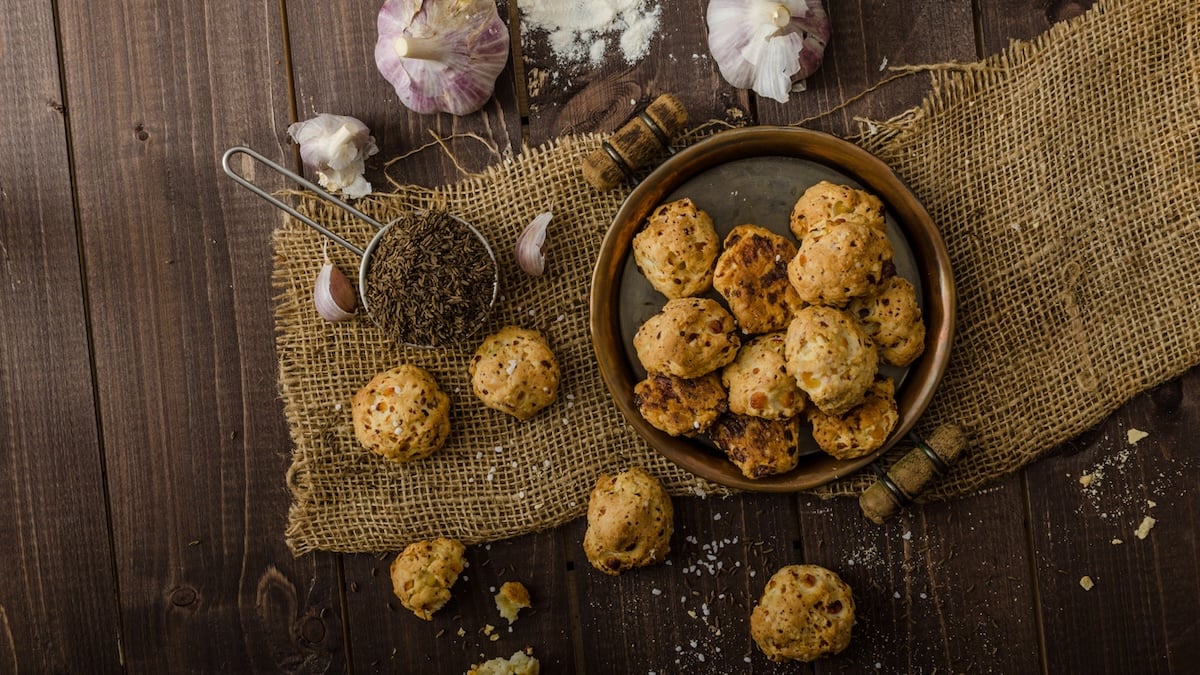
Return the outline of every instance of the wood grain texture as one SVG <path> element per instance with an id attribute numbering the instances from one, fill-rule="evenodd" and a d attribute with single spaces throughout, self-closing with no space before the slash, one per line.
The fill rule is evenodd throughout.
<path id="1" fill-rule="evenodd" d="M 1134 399 L 1093 431 L 1062 448 L 1059 455 L 1044 459 L 1029 468 L 1029 494 L 1049 672 L 1140 673 L 1189 672 L 1200 659 L 1200 542 L 1194 525 L 1200 518 L 1200 501 L 1194 487 L 1200 479 L 1200 459 L 1195 451 L 1194 430 L 1200 422 L 1200 371 L 1194 371 Z M 1137 533 L 1147 517 L 1156 521 L 1142 539 Z M 1149 434 L 1130 444 L 1131 429 Z M 1089 591 L 1080 584 L 1085 575 L 1095 584 Z"/>
<path id="2" fill-rule="evenodd" d="M 112 506 L 112 526 L 120 584 L 126 665 L 133 672 L 213 672 L 222 669 L 305 672 L 343 669 L 336 577 L 332 559 L 293 560 L 281 537 L 288 500 L 281 480 L 286 468 L 287 433 L 278 404 L 269 279 L 271 254 L 269 232 L 279 215 L 219 174 L 219 155 L 228 146 L 246 142 L 278 160 L 284 157 L 278 129 L 289 111 L 278 2 L 164 5 L 151 2 L 104 2 L 82 13 L 60 4 L 61 50 L 71 115 L 75 177 L 94 339 L 95 368 Z M 270 188 L 279 183 L 258 176 Z"/>
<path id="3" fill-rule="evenodd" d="M 115 580 L 107 522 L 103 470 L 87 338 L 87 326 L 74 214 L 64 106 L 60 86 L 52 4 L 35 0 L 18 0 L 5 11 L 21 20 L 0 22 L 0 115 L 11 132 L 0 134 L 0 329 L 0 514 L 0 566 L 8 572 L 0 590 L 0 672 L 120 672 L 120 652 Z"/>
<path id="4" fill-rule="evenodd" d="M 807 91 L 792 94 L 788 102 L 783 104 L 768 99 L 756 98 L 758 119 L 763 124 L 787 124 L 818 116 L 804 126 L 844 136 L 858 133 L 859 125 L 855 118 L 878 120 L 888 119 L 918 104 L 928 90 L 928 78 L 919 74 L 901 78 L 848 105 L 841 105 L 893 75 L 889 67 L 945 62 L 951 60 L 972 60 L 976 57 L 971 0 L 905 0 L 900 2 L 825 3 L 832 24 L 833 34 L 822 67 L 806 81 Z"/>
<path id="5" fill-rule="evenodd" d="M 307 119 L 322 111 L 359 117 L 372 131 L 382 152 L 367 163 L 375 190 L 389 189 L 382 177 L 383 162 L 426 146 L 431 146 L 391 166 L 386 173 L 399 183 L 436 186 L 463 178 L 462 170 L 475 173 L 509 155 L 521 144 L 521 124 L 511 60 L 497 80 L 495 94 L 479 112 L 461 117 L 448 114 L 420 115 L 405 108 L 391 85 L 381 76 L 375 64 L 374 51 L 378 36 L 376 17 L 381 3 L 356 3 L 331 11 L 327 3 L 308 0 L 287 2 L 288 21 L 298 118 Z M 498 3 L 501 19 L 508 16 L 505 2 Z M 435 138 L 446 139 L 446 149 L 434 144 Z M 480 139 L 464 137 L 451 138 L 460 134 L 476 134 Z"/>
<path id="6" fill-rule="evenodd" d="M 1027 40 L 1039 36 L 1057 22 L 1072 19 L 1082 14 L 1095 3 L 1091 0 L 1004 0 L 979 3 L 978 21 L 981 46 L 985 55 L 994 54 L 1004 49 L 1014 40 Z"/>
<path id="7" fill-rule="evenodd" d="M 646 672 L 693 673 L 810 672 L 806 666 L 796 663 L 776 667 L 754 645 L 749 633 L 749 615 L 771 575 L 783 565 L 799 562 L 797 519 L 794 498 L 783 495 L 743 494 L 728 498 L 675 497 L 675 530 L 666 564 L 631 570 L 614 578 L 593 568 L 586 559 L 581 544 L 587 524 L 581 520 L 566 527 L 567 553 L 574 566 L 583 644 L 583 662 L 588 673 Z"/>
<path id="8" fill-rule="evenodd" d="M 745 120 L 749 109 L 747 96 L 725 83 L 708 53 L 704 19 L 706 2 L 702 0 L 648 3 L 659 8 L 659 30 L 653 35 L 646 55 L 630 64 L 615 45 L 621 35 L 615 32 L 593 38 L 606 40 L 611 46 L 597 65 L 566 58 L 552 49 L 547 32 L 522 23 L 523 69 L 529 104 L 529 140 L 533 146 L 567 133 L 610 132 L 660 94 L 675 93 L 688 108 L 691 127 L 712 119 Z"/>
<path id="9" fill-rule="evenodd" d="M 1040 668 L 1031 563 L 1028 558 L 1024 522 L 1025 506 L 1019 476 L 1010 476 L 993 487 L 954 502 L 913 507 L 879 527 L 864 518 L 855 500 L 814 501 L 802 498 L 800 512 L 804 559 L 836 571 L 854 588 L 858 620 L 852 645 L 839 657 L 820 664 L 819 673 L 899 672 L 974 672 L 1029 673 Z"/>

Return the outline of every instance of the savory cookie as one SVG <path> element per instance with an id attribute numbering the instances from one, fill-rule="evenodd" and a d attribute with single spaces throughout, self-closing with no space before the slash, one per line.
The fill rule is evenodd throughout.
<path id="1" fill-rule="evenodd" d="M 782 420 L 771 420 L 746 415 L 728 414 L 718 419 L 709 432 L 710 438 L 742 472 L 744 476 L 754 479 L 785 473 L 796 467 L 798 460 L 799 419 L 795 417 Z"/>
<path id="2" fill-rule="evenodd" d="M 813 306 L 801 310 L 789 326 L 785 348 L 788 372 L 796 379 L 798 385 L 808 396 L 811 403 L 829 414 L 840 415 L 861 403 L 877 372 L 878 362 L 877 348 L 856 321 L 839 309 Z"/>
<path id="3" fill-rule="evenodd" d="M 722 253 L 717 261 L 713 279 L 713 287 L 726 300 L 743 334 L 757 334 L 785 330 L 793 314 L 804 306 L 789 280 L 787 269 L 798 249 L 791 241 L 760 226 L 747 224 L 734 227 L 724 240 Z"/>
<path id="4" fill-rule="evenodd" d="M 808 188 L 795 204 L 790 216 L 789 227 L 798 240 L 804 241 L 810 229 L 824 221 L 841 222 L 859 222 L 885 233 L 884 207 L 881 200 L 873 194 L 845 186 L 823 181 Z"/>
<path id="5" fill-rule="evenodd" d="M 808 662 L 843 651 L 850 643 L 855 616 L 855 607 L 850 587 L 834 572 L 816 565 L 788 565 L 772 575 L 750 617 L 750 635 L 769 660 L 776 662 L 796 660 Z"/>
<path id="6" fill-rule="evenodd" d="M 510 658 L 497 657 L 480 664 L 472 665 L 465 675 L 540 675 L 540 662 L 534 657 L 525 651 L 516 651 Z"/>
<path id="7" fill-rule="evenodd" d="M 469 367 L 474 392 L 486 406 L 524 420 L 530 418 L 555 400 L 560 380 L 560 370 L 555 357 L 543 335 L 537 331 L 511 326 L 507 326 L 485 339 L 472 358 Z"/>
<path id="8" fill-rule="evenodd" d="M 894 396 L 895 386 L 890 378 L 877 376 L 862 403 L 840 416 L 827 414 L 818 410 L 810 410 L 808 415 L 815 441 L 827 453 L 840 460 L 854 459 L 868 454 L 881 447 L 897 424 L 899 418 L 898 407 Z"/>
<path id="9" fill-rule="evenodd" d="M 828 221 L 812 228 L 802 243 L 797 254 L 788 265 L 789 278 L 798 295 L 805 303 L 843 307 L 852 299 L 874 294 L 885 280 L 896 273 L 893 248 L 885 233 L 858 222 L 851 222 L 834 225 Z"/>
<path id="10" fill-rule="evenodd" d="M 697 208 L 690 199 L 685 198 L 662 205 L 655 209 L 642 228 L 633 238 L 632 246 L 635 264 L 655 289 L 670 299 L 693 296 L 706 292 L 712 285 L 713 265 L 719 251 L 720 241 L 708 214 Z"/>
<path id="11" fill-rule="evenodd" d="M 364 447 L 390 460 L 401 463 L 421 459 L 430 455 L 443 446 L 450 432 L 450 399 L 441 389 L 431 374 L 416 365 L 404 364 L 378 374 L 352 398 L 352 417 L 356 437 Z"/>
<path id="12" fill-rule="evenodd" d="M 852 301 L 847 310 L 853 316 L 859 319 L 865 331 L 877 345 L 881 361 L 886 364 L 896 366 L 908 366 L 924 351 L 925 327 L 913 285 L 907 280 L 898 276 L 894 276 L 885 282 L 877 295 Z"/>
<path id="13" fill-rule="evenodd" d="M 520 582 L 511 581 L 503 583 L 494 599 L 499 613 L 511 624 L 516 621 L 520 610 L 531 607 L 531 599 L 528 589 Z"/>
<path id="14" fill-rule="evenodd" d="M 444 606 L 451 596 L 451 588 L 466 565 L 464 557 L 465 549 L 463 544 L 453 539 L 439 538 L 433 540 L 413 542 L 392 563 L 390 571 L 394 594 L 398 597 L 402 605 L 424 620 L 432 620 L 432 614 Z"/>
<path id="15" fill-rule="evenodd" d="M 643 418 L 656 428 L 673 436 L 694 435 L 705 431 L 727 408 L 726 392 L 715 372 L 692 380 L 668 375 L 653 373 L 634 387 L 634 402 Z"/>
<path id="16" fill-rule="evenodd" d="M 590 563 L 597 569 L 611 575 L 616 575 L 627 569 L 655 564 L 664 560 L 669 551 L 673 527 L 673 507 L 669 496 L 658 480 L 639 467 L 633 467 L 614 476 L 602 474 L 590 494 L 583 548 Z"/>
<path id="17" fill-rule="evenodd" d="M 786 333 L 777 332 L 759 336 L 742 345 L 734 361 L 722 370 L 722 383 L 728 389 L 728 409 L 734 413 L 770 419 L 785 419 L 799 414 L 805 407 L 805 393 L 798 387 L 796 379 L 787 372 L 785 351 Z"/>
<path id="18" fill-rule="evenodd" d="M 669 374 L 685 378 L 696 378 L 723 367 L 734 359 L 740 344 L 734 319 L 717 301 L 706 298 L 683 298 L 668 301 L 661 311 L 646 321 L 638 330 L 633 341 L 639 360 L 648 372 Z"/>

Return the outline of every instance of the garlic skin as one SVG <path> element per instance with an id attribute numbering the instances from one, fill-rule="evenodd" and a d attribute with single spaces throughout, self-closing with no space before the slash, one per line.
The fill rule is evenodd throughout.
<path id="1" fill-rule="evenodd" d="M 358 199 L 370 193 L 373 188 L 363 176 L 365 169 L 365 158 L 378 153 L 379 149 L 365 124 L 353 117 L 322 113 L 314 118 L 290 125 L 288 129 L 289 136 L 300 145 L 300 152 L 303 163 L 316 173 L 320 185 L 333 192 L 341 192 L 347 199 Z"/>
<path id="2" fill-rule="evenodd" d="M 518 238 L 515 247 L 515 255 L 518 266 L 525 272 L 533 276 L 540 276 L 544 271 L 545 258 L 542 250 L 547 236 L 547 228 L 552 218 L 552 213 L 544 212 L 533 219 Z"/>
<path id="3" fill-rule="evenodd" d="M 357 302 L 357 293 L 345 275 L 335 266 L 327 261 L 322 267 L 314 284 L 313 297 L 314 306 L 321 317 L 331 322 L 339 322 L 353 317 Z"/>
<path id="4" fill-rule="evenodd" d="M 708 38 L 709 49 L 724 78 L 735 87 L 753 89 L 758 95 L 785 103 L 791 91 L 803 91 L 805 79 L 820 67 L 831 32 L 830 22 L 820 0 L 710 0 L 707 10 Z"/>
<path id="5" fill-rule="evenodd" d="M 496 80 L 508 60 L 509 34 L 493 0 L 386 0 L 378 15 L 378 39 L 375 50 L 376 65 L 385 79 L 393 85 L 402 103 L 419 114 L 446 112 L 456 115 L 466 115 L 479 110 L 493 94 Z"/>

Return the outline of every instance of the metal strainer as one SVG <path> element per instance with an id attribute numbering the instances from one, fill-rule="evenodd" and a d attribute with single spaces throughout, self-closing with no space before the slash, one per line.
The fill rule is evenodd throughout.
<path id="1" fill-rule="evenodd" d="M 398 218 L 383 224 L 301 176 L 247 147 L 239 146 L 227 149 L 222 158 L 222 166 L 225 173 L 241 185 L 320 233 L 327 238 L 357 255 L 361 261 L 359 269 L 358 291 L 360 302 L 373 322 L 386 332 L 391 333 L 390 328 L 372 311 L 368 301 L 368 294 L 370 263 L 386 233 L 404 218 Z M 231 166 L 231 158 L 239 154 L 245 155 L 312 192 L 324 201 L 337 207 L 375 228 L 376 233 L 364 250 L 333 232 L 238 173 Z M 460 339 L 469 337 L 470 333 L 482 326 L 496 302 L 499 286 L 499 271 L 494 251 L 482 233 L 469 223 L 451 214 L 444 214 L 463 225 L 480 242 L 487 253 L 492 273 L 490 300 L 467 335 L 452 336 Z M 439 345 L 413 343 L 400 338 L 400 343 L 414 347 L 431 348 Z M 432 306 L 446 306 L 440 303 L 431 303 Z"/>

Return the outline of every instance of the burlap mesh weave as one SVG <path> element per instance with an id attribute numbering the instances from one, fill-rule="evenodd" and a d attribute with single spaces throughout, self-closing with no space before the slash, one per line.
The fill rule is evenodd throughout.
<path id="1" fill-rule="evenodd" d="M 974 449 L 930 493 L 935 499 L 959 495 L 1024 464 L 1097 423 L 1129 398 L 1200 363 L 1200 313 L 1192 307 L 1200 257 L 1200 6 L 1142 0 L 1103 3 L 1083 17 L 984 62 L 934 71 L 932 93 L 920 108 L 888 123 L 867 124 L 859 141 L 893 167 L 924 203 L 947 240 L 959 296 L 958 331 L 949 370 L 919 428 L 952 421 L 970 429 Z M 479 543 L 558 525 L 582 515 L 596 474 L 639 462 L 664 479 L 673 494 L 719 491 L 662 459 L 624 425 L 597 371 L 588 331 L 587 300 L 594 255 L 625 192 L 597 193 L 583 182 L 578 167 L 600 139 L 569 136 L 489 169 L 484 175 L 439 189 L 408 188 L 363 200 L 359 207 L 384 221 L 409 208 L 442 208 L 473 222 L 491 241 L 501 262 L 502 299 L 483 332 L 511 323 L 544 331 L 559 358 L 564 377 L 557 403 L 524 424 L 485 408 L 472 396 L 466 367 L 473 348 L 428 351 L 397 347 L 364 318 L 330 325 L 312 310 L 311 286 L 325 254 L 353 277 L 358 259 L 291 220 L 275 234 L 278 344 L 282 396 L 295 447 L 289 482 L 294 498 L 286 537 L 293 550 L 392 551 L 415 539 L 439 535 Z M 374 374 L 400 362 L 418 363 L 432 372 L 452 398 L 453 430 L 448 446 L 431 458 L 399 467 L 364 450 L 354 440 L 348 401 Z M 533 216 L 546 209 L 556 213 L 548 239 L 546 276 L 529 278 L 512 263 L 511 244 Z M 330 227 L 365 246 L 373 230 L 305 197 L 300 205 Z M 825 496 L 858 493 L 871 481 L 863 474 L 818 490 Z"/>

